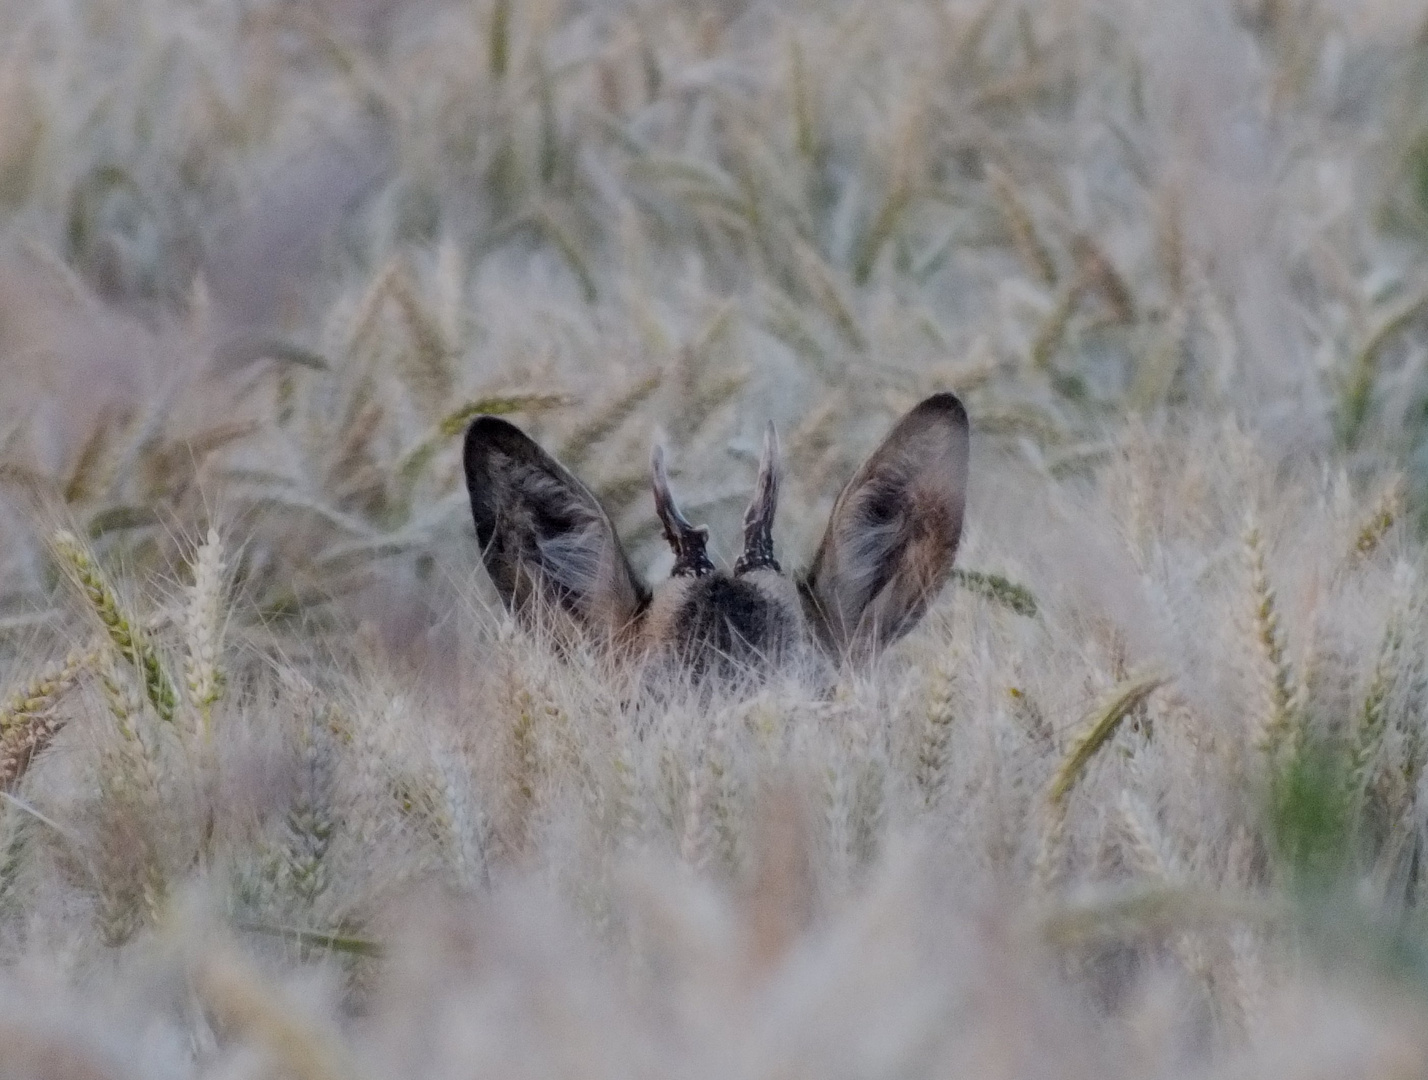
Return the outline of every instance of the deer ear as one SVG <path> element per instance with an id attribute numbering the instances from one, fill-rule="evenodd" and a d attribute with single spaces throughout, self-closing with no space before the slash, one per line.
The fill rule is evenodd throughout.
<path id="1" fill-rule="evenodd" d="M 926 399 L 905 415 L 839 495 L 815 560 L 800 585 L 810 615 L 826 644 L 842 655 L 866 655 L 896 640 L 916 624 L 948 577 L 961 536 L 968 468 L 969 424 L 966 412 L 956 395 L 944 393 Z"/>
<path id="2" fill-rule="evenodd" d="M 593 494 L 576 478 L 515 426 L 497 417 L 483 416 L 472 422 L 465 439 L 464 467 L 476 530 L 486 568 L 506 607 L 519 615 L 530 616 L 545 604 L 568 613 L 584 628 L 602 636 L 613 636 L 631 623 L 647 603 L 648 594 L 636 576 L 618 540 L 613 524 Z"/>

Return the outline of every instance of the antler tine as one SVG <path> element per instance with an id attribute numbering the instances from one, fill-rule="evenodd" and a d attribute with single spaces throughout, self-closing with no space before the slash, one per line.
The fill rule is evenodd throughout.
<path id="1" fill-rule="evenodd" d="M 753 497 L 744 516 L 744 549 L 735 565 L 735 574 L 741 574 L 757 569 L 771 569 L 778 573 L 782 570 L 775 558 L 772 532 L 778 497 L 781 474 L 778 435 L 771 420 L 766 428 L 763 448 Z"/>
<path id="2" fill-rule="evenodd" d="M 681 512 L 670 490 L 664 459 L 663 447 L 656 443 L 651 456 L 652 484 L 656 511 L 666 539 L 676 556 L 672 576 L 703 576 L 714 571 L 714 566 L 707 554 L 708 526 L 694 526 Z"/>

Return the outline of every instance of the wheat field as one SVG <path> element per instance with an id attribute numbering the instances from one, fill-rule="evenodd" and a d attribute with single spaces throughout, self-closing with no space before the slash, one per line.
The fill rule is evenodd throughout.
<path id="1" fill-rule="evenodd" d="M 1428 5 L 1407 0 L 530 0 L 0 0 L 0 1078 L 761 1077 L 1415 1077 L 1428 1071 L 1428 373 Z M 954 578 L 919 628 L 870 666 L 650 693 L 639 673 L 510 621 L 481 568 L 459 461 L 460 432 L 479 413 L 507 414 L 590 483 L 652 581 L 670 569 L 649 493 L 649 447 L 663 442 L 686 510 L 731 561 L 767 421 L 779 425 L 787 467 L 776 537 L 786 567 L 810 556 L 840 487 L 905 408 L 950 388 L 974 422 L 967 527 Z"/>

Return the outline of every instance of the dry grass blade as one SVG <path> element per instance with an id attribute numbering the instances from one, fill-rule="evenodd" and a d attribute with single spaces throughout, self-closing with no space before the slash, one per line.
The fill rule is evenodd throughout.
<path id="1" fill-rule="evenodd" d="M 444 446 L 463 432 L 471 421 L 481 415 L 535 414 L 569 405 L 572 399 L 568 395 L 550 392 L 529 392 L 492 395 L 476 398 L 447 413 L 437 425 L 435 431 L 412 446 L 401 455 L 394 470 L 398 486 L 397 499 L 404 507 L 408 505 L 412 488 Z"/>
<path id="2" fill-rule="evenodd" d="M 381 943 L 354 935 L 324 932 L 293 927 L 249 922 L 237 924 L 236 929 L 246 932 L 280 939 L 298 944 L 305 949 L 367 957 L 382 957 L 386 951 Z"/>
<path id="3" fill-rule="evenodd" d="M 284 994 L 230 947 L 212 950 L 198 962 L 194 977 L 195 990 L 221 1027 L 275 1055 L 287 1074 L 298 1080 L 351 1080 L 362 1075 L 356 1061 L 349 1057 L 336 1035 L 301 1019 L 302 1011 L 286 1000 Z"/>
<path id="4" fill-rule="evenodd" d="M 438 432 L 441 438 L 448 439 L 460 434 L 471 420 L 480 415 L 506 415 L 516 413 L 536 413 L 569 406 L 573 400 L 568 394 L 551 392 L 531 392 L 493 395 L 475 399 L 448 413 L 438 425 Z"/>
<path id="5" fill-rule="evenodd" d="M 1084 289 L 1083 283 L 1079 277 L 1068 282 L 1060 291 L 1051 310 L 1041 322 L 1030 348 L 1030 359 L 1032 367 L 1037 370 L 1049 370 L 1052 361 L 1065 342 L 1068 330 Z"/>
<path id="6" fill-rule="evenodd" d="M 1116 890 L 1078 902 L 1057 904 L 1034 923 L 1037 934 L 1045 941 L 1060 948 L 1139 938 L 1149 933 L 1175 933 L 1198 928 L 1217 929 L 1229 924 L 1274 925 L 1292 917 L 1292 911 L 1285 905 L 1258 897 L 1239 897 L 1178 885 L 1160 885 Z"/>
<path id="7" fill-rule="evenodd" d="M 1168 682 L 1169 676 L 1159 673 L 1150 673 L 1131 677 L 1114 687 L 1106 703 L 1090 718 L 1066 755 L 1047 789 L 1047 800 L 1051 805 L 1063 804 L 1090 760 L 1114 735 L 1120 724 L 1133 709 L 1147 699 L 1154 691 Z"/>
<path id="8" fill-rule="evenodd" d="M 1370 335 L 1353 359 L 1344 385 L 1339 421 L 1341 438 L 1346 446 L 1352 447 L 1357 444 L 1369 414 L 1378 374 L 1380 355 L 1388 344 L 1428 310 L 1428 291 L 1406 302 L 1386 317 Z"/>

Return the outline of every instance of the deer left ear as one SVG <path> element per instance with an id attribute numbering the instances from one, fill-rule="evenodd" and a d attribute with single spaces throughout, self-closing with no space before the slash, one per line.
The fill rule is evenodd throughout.
<path id="1" fill-rule="evenodd" d="M 950 574 L 961 535 L 968 473 L 969 421 L 961 401 L 949 392 L 926 399 L 905 415 L 839 495 L 815 560 L 800 585 L 807 609 L 826 644 L 842 655 L 864 655 L 886 646 L 914 627 Z"/>
<path id="2" fill-rule="evenodd" d="M 614 637 L 634 621 L 649 598 L 623 551 L 610 518 L 590 490 L 514 425 L 495 416 L 478 417 L 468 429 L 464 450 L 466 480 L 483 561 L 505 605 L 519 615 L 532 617 L 542 605 L 563 610 L 597 637 Z"/>

